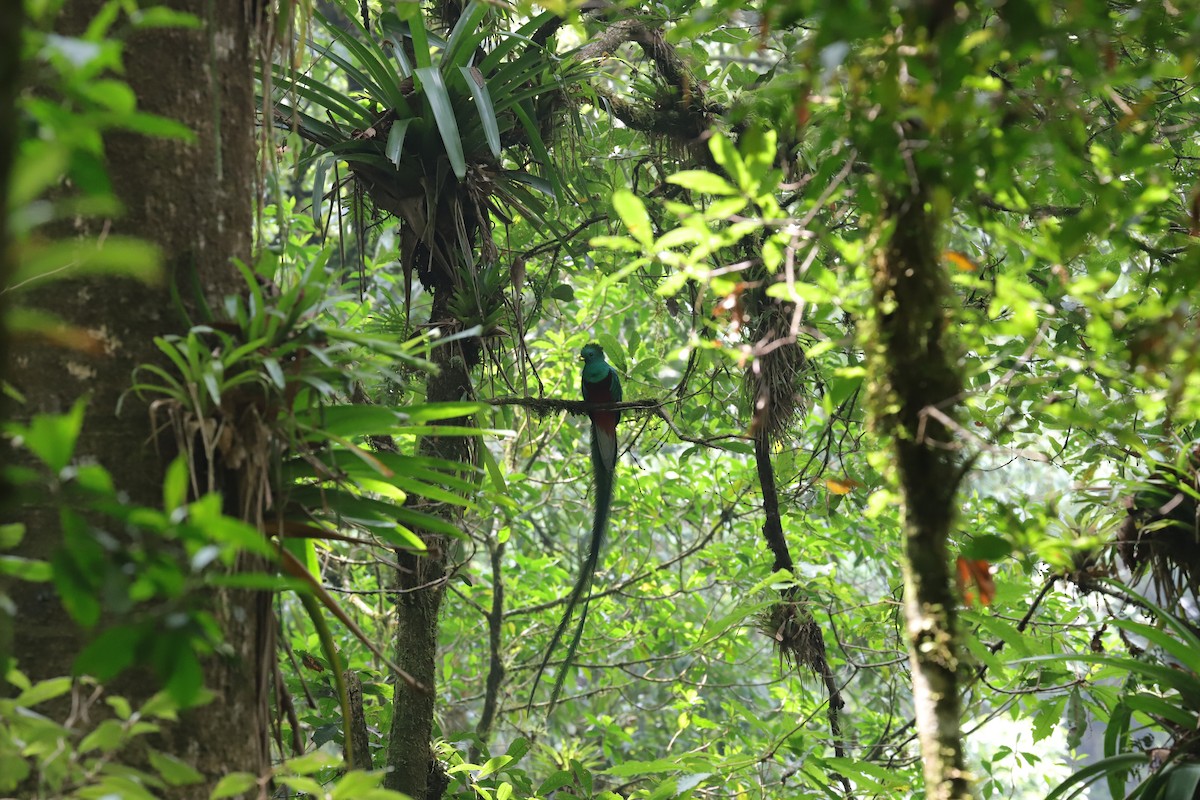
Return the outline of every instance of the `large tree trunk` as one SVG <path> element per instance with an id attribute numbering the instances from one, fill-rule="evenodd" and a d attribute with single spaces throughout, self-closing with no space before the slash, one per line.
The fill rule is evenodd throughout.
<path id="1" fill-rule="evenodd" d="M 250 259 L 255 141 L 250 9 L 240 0 L 174 0 L 168 5 L 201 19 L 198 29 L 145 29 L 129 36 L 125 51 L 126 75 L 142 110 L 179 120 L 197 134 L 194 143 L 123 133 L 105 137 L 110 179 L 126 213 L 112 222 L 111 231 L 148 239 L 163 248 L 166 269 L 186 296 L 198 284 L 210 303 L 237 287 L 239 280 L 230 258 Z M 149 410 L 129 397 L 119 417 L 115 409 L 136 365 L 157 360 L 154 336 L 181 331 L 187 326 L 175 310 L 165 281 L 157 287 L 116 279 L 60 280 L 23 294 L 24 301 L 45 308 L 89 332 L 103 345 L 104 356 L 92 357 L 52 346 L 26 345 L 13 354 L 8 377 L 28 401 L 13 412 L 19 416 L 66 411 L 80 395 L 91 398 L 76 457 L 101 463 L 133 503 L 160 505 L 162 465 L 152 443 Z M 206 662 L 205 682 L 219 700 L 189 712 L 156 744 L 196 767 L 208 780 L 180 795 L 206 798 L 215 781 L 233 769 L 261 773 L 266 766 L 262 672 L 263 646 L 268 629 L 260 598 L 244 593 L 213 597 L 213 611 L 223 626 L 232 653 Z M 68 620 L 57 597 L 43 585 L 17 584 L 12 589 L 18 609 L 13 648 L 23 670 L 35 680 L 69 673 L 86 636 Z M 20 555 L 46 559 L 61 545 L 57 508 L 21 508 L 18 513 L 28 530 Z M 71 0 L 65 9 L 58 28 L 68 34 L 82 31 L 104 4 L 101 0 Z M 149 681 L 119 680 L 112 689 L 138 703 L 160 688 Z M 84 224 L 60 235 L 97 236 L 103 226 Z"/>

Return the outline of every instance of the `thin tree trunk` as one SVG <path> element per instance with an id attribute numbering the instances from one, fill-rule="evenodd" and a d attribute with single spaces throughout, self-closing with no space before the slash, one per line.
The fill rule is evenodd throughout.
<path id="1" fill-rule="evenodd" d="M 953 299 L 937 254 L 937 224 L 928 205 L 929 185 L 916 183 L 887 201 L 883 219 L 891 234 L 877 253 L 872 280 L 878 348 L 873 360 L 879 389 L 872 406 L 892 438 L 904 503 L 905 607 L 917 726 L 924 763 L 927 797 L 933 800 L 971 797 L 969 781 L 964 769 L 960 724 L 959 650 L 947 542 L 954 515 L 954 503 L 960 472 L 947 427 L 926 413 L 932 406 L 949 415 L 962 386 L 956 364 L 944 341 L 948 322 L 944 309 Z"/>
<path id="2" fill-rule="evenodd" d="M 392 770 L 385 779 L 385 786 L 419 800 L 437 800 L 448 786 L 443 772 L 433 756 L 431 742 L 436 693 L 436 666 L 438 651 L 438 613 L 444 596 L 449 543 L 444 536 L 423 532 L 428 551 L 421 555 L 398 550 L 397 597 L 398 625 L 394 661 L 426 688 L 417 688 L 404 681 L 396 680 L 393 702 L 394 711 L 387 752 L 387 765 Z M 440 370 L 428 378 L 426 396 L 428 402 L 458 401 L 472 394 L 467 359 L 455 344 L 433 348 L 431 359 Z M 426 436 L 421 443 L 422 454 L 465 463 L 473 463 L 471 440 L 457 436 Z M 450 288 L 435 289 L 435 299 L 431 319 L 447 319 L 445 305 Z M 457 523 L 457 511 L 443 505 L 415 499 L 429 510 Z M 443 424 L 456 426 L 471 425 L 470 419 L 449 419 Z"/>
<path id="3" fill-rule="evenodd" d="M 250 260 L 255 142 L 253 123 L 254 97 L 249 9 L 241 0 L 173 0 L 171 7 L 198 17 L 199 28 L 148 28 L 129 34 L 125 46 L 126 78 L 137 96 L 140 110 L 177 119 L 197 134 L 194 143 L 123 133 L 105 136 L 109 178 L 126 212 L 116 220 L 79 223 L 76 230 L 59 230 L 61 236 L 94 236 L 110 230 L 147 239 L 162 247 L 166 270 L 190 302 L 190 287 L 198 285 L 210 304 L 239 286 L 231 258 Z M 133 503 L 160 505 L 162 466 L 153 446 L 148 408 L 129 397 L 119 417 L 116 402 L 129 385 L 133 367 L 159 357 L 152 337 L 181 331 L 187 326 L 174 309 L 166 280 L 156 287 L 117 279 L 59 280 L 23 294 L 23 302 L 42 307 L 93 334 L 105 353 L 97 358 L 47 345 L 28 345 L 13 353 L 9 378 L 28 401 L 14 411 L 21 417 L 66 411 L 82 395 L 90 398 L 76 457 L 102 464 Z M 243 591 L 214 595 L 212 612 L 223 625 L 230 652 L 205 663 L 205 682 L 219 700 L 184 714 L 178 724 L 164 730 L 156 745 L 192 765 L 206 777 L 205 783 L 177 791 L 173 796 L 207 798 L 217 779 L 234 769 L 260 773 L 266 768 L 263 649 L 270 635 L 261 597 Z M 17 584 L 12 589 L 18 609 L 13 647 L 21 668 L 35 680 L 69 673 L 86 636 L 67 617 L 58 598 L 43 585 Z M 28 530 L 20 555 L 47 559 L 62 543 L 56 508 L 19 508 Z M 96 0 L 71 0 L 64 10 L 58 29 L 68 35 L 82 31 L 106 3 Z M 152 681 L 128 678 L 116 681 L 111 690 L 139 703 L 161 688 Z"/>

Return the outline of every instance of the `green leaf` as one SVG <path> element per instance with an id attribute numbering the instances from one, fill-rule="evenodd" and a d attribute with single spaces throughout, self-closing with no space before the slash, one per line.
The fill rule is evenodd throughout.
<path id="1" fill-rule="evenodd" d="M 351 13 L 345 16 L 363 35 L 358 38 L 334 24 L 316 10 L 314 14 L 331 34 L 337 44 L 344 47 L 350 58 L 343 58 L 335 47 L 324 47 L 314 42 L 308 42 L 311 48 L 338 64 L 350 77 L 366 89 L 372 98 L 388 107 L 407 114 L 407 104 L 400 91 L 395 72 L 391 67 L 389 57 L 379 47 L 372 36 L 365 34 L 355 14 Z"/>
<path id="2" fill-rule="evenodd" d="M 179 455 L 169 464 L 163 479 L 163 508 L 168 512 L 172 512 L 186 504 L 189 486 L 189 474 L 188 463 L 184 455 Z"/>
<path id="3" fill-rule="evenodd" d="M 0 555 L 0 575 L 6 576 L 33 583 L 40 583 L 50 581 L 53 576 L 53 570 L 51 564 L 41 560 L 9 555 Z"/>
<path id="4" fill-rule="evenodd" d="M 111 695 L 105 698 L 105 701 L 121 721 L 128 721 L 132 713 L 132 708 L 128 700 L 124 697 Z"/>
<path id="5" fill-rule="evenodd" d="M 735 181 L 738 187 L 743 191 L 748 191 L 752 189 L 749 171 L 731 141 L 724 134 L 717 133 L 709 140 L 709 147 L 714 159 Z"/>
<path id="6" fill-rule="evenodd" d="M 205 580 L 206 585 L 245 589 L 269 591 L 294 591 L 303 587 L 303 582 L 286 576 L 257 572 L 243 572 L 241 573 L 208 575 Z"/>
<path id="7" fill-rule="evenodd" d="M 43 192 L 59 181 L 67 170 L 70 158 L 70 152 L 63 144 L 27 139 L 21 143 L 18 156 L 13 163 L 13 170 L 8 191 L 12 209 L 20 209 L 29 204 Z"/>
<path id="8" fill-rule="evenodd" d="M 313 103 L 325 112 L 335 115 L 356 128 L 363 129 L 369 126 L 372 120 L 366 109 L 352 98 L 323 83 L 298 72 L 293 72 L 274 64 L 273 69 L 276 78 L 284 88 Z M 333 135 L 339 140 L 346 138 L 334 128 L 311 117 L 294 108 L 295 102 L 288 106 L 279 106 L 278 111 L 286 119 L 301 119 L 306 125 Z M 321 54 L 325 51 L 310 42 L 310 47 Z M 339 57 L 330 55 L 335 60 L 349 64 Z"/>
<path id="9" fill-rule="evenodd" d="M 137 657 L 139 646 L 147 633 L 141 627 L 133 625 L 119 625 L 106 630 L 92 640 L 75 658 L 73 669 L 77 675 L 91 675 L 102 681 L 110 680 L 122 671 L 132 665 Z"/>
<path id="10" fill-rule="evenodd" d="M 487 446 L 480 448 L 480 454 L 492 483 L 493 488 L 497 494 L 505 499 L 509 499 L 510 493 L 504 478 L 503 472 L 497 460 Z"/>
<path id="11" fill-rule="evenodd" d="M 325 798 L 326 789 L 320 782 L 310 777 L 302 776 L 283 775 L 277 777 L 277 780 L 297 793 L 307 795 L 314 798 Z M 322 741 L 315 733 L 313 738 L 315 746 L 319 746 L 327 741 L 332 741 L 332 734 L 337 728 L 336 724 L 328 726 L 331 738 Z"/>
<path id="12" fill-rule="evenodd" d="M 533 47 L 532 35 L 557 16 L 552 12 L 547 11 L 527 21 L 517 32 L 498 31 L 501 42 L 485 56 L 479 67 L 486 74 L 492 74 L 502 62 L 507 57 L 523 44 Z"/>
<path id="13" fill-rule="evenodd" d="M 148 749 L 148 756 L 152 766 L 169 786 L 184 786 L 202 782 L 204 779 L 203 775 L 194 768 L 174 756 L 152 749 Z"/>
<path id="14" fill-rule="evenodd" d="M 626 761 L 604 770 L 604 774 L 611 775 L 615 777 L 631 777 L 668 772 L 674 772 L 680 770 L 680 764 L 678 760 L 667 758 L 648 761 Z"/>
<path id="15" fill-rule="evenodd" d="M 19 438 L 21 444 L 36 456 L 55 474 L 60 473 L 70 462 L 74 455 L 76 444 L 82 428 L 84 413 L 88 401 L 86 397 L 78 398 L 69 411 L 62 414 L 36 414 L 27 427 L 13 424 L 9 427 L 9 431 Z"/>
<path id="16" fill-rule="evenodd" d="M 513 764 L 519 761 L 528 753 L 531 748 L 529 740 L 523 737 L 518 737 L 511 742 L 505 754 L 510 757 Z"/>
<path id="17" fill-rule="evenodd" d="M 394 407 L 397 412 L 407 417 L 409 422 L 419 424 L 435 421 L 472 416 L 491 408 L 489 404 L 470 401 L 448 401 L 436 403 Z"/>
<path id="18" fill-rule="evenodd" d="M 331 794 L 331 800 L 357 800 L 373 789 L 378 788 L 383 778 L 383 772 L 372 773 L 354 769 L 338 779 Z"/>
<path id="19" fill-rule="evenodd" d="M 175 120 L 168 117 L 139 112 L 124 112 L 111 114 L 98 115 L 93 118 L 94 124 L 105 125 L 152 137 L 176 139 L 189 144 L 196 142 L 197 137 L 191 129 Z"/>
<path id="20" fill-rule="evenodd" d="M 962 551 L 965 557 L 973 559 L 980 559 L 995 562 L 1007 557 L 1013 553 L 1012 543 L 1005 537 L 994 534 L 979 534 L 966 541 Z"/>
<path id="21" fill-rule="evenodd" d="M 196 15 L 180 11 L 163 6 L 151 6 L 130 12 L 129 17 L 132 26 L 139 29 L 148 28 L 179 28 L 198 29 L 202 27 L 202 22 Z"/>
<path id="22" fill-rule="evenodd" d="M 234 772 L 226 775 L 220 779 L 210 794 L 210 800 L 219 800 L 242 795 L 257 787 L 257 779 L 255 775 L 245 772 Z"/>
<path id="23" fill-rule="evenodd" d="M 1046 800 L 1055 800 L 1066 795 L 1071 788 L 1078 784 L 1089 785 L 1107 774 L 1118 770 L 1125 771 L 1140 765 L 1148 763 L 1150 757 L 1145 753 L 1131 753 L 1110 757 L 1088 765 L 1080 769 L 1046 796 Z"/>
<path id="24" fill-rule="evenodd" d="M 415 73 L 422 69 L 430 68 L 432 64 L 428 35 L 424 23 L 422 7 L 419 3 L 400 3 L 395 6 L 397 11 L 408 24 L 408 31 L 412 39 L 414 47 L 414 57 L 417 69 L 413 72 Z"/>
<path id="25" fill-rule="evenodd" d="M 325 190 L 325 178 L 330 159 L 322 158 L 315 162 L 313 187 L 311 201 L 311 212 L 313 221 L 317 229 L 322 229 L 322 209 Z"/>
<path id="26" fill-rule="evenodd" d="M 560 770 L 551 774 L 539 787 L 537 793 L 540 796 L 545 796 L 554 791 L 570 785 L 574 782 L 574 776 L 570 771 Z"/>
<path id="27" fill-rule="evenodd" d="M 642 201 L 627 189 L 619 189 L 613 195 L 613 206 L 632 237 L 644 247 L 650 247 L 653 242 L 653 235 L 650 218 Z"/>
<path id="28" fill-rule="evenodd" d="M 463 69 L 470 62 L 475 50 L 488 34 L 487 28 L 481 28 L 480 24 L 489 11 L 488 4 L 473 0 L 461 12 L 446 42 L 442 57 L 442 68 L 453 66 Z"/>
<path id="29" fill-rule="evenodd" d="M 1166 785 L 1163 790 L 1163 800 L 1194 800 L 1200 793 L 1196 790 L 1200 789 L 1200 763 L 1190 762 L 1175 765 L 1169 772 L 1165 779 Z"/>
<path id="30" fill-rule="evenodd" d="M 114 719 L 101 721 L 96 728 L 83 738 L 78 747 L 78 753 L 88 753 L 98 749 L 104 753 L 112 753 L 125 744 L 129 736 L 121 722 Z"/>
<path id="31" fill-rule="evenodd" d="M 705 171 L 693 170 L 684 170 L 668 176 L 667 181 L 694 192 L 716 195 L 736 195 L 739 191 L 722 177 Z"/>
<path id="32" fill-rule="evenodd" d="M 459 70 L 476 104 L 489 148 L 493 156 L 499 158 L 501 154 L 501 143 L 497 117 L 483 74 L 476 66 L 461 66 Z"/>
<path id="33" fill-rule="evenodd" d="M 416 68 L 415 74 L 428 100 L 445 148 L 445 153 L 457 178 L 462 181 L 466 174 L 466 164 L 458 125 L 451 100 L 441 72 L 437 68 L 426 66 Z"/>
<path id="34" fill-rule="evenodd" d="M 396 120 L 392 123 L 385 149 L 386 156 L 395 166 L 399 166 L 403 153 L 403 145 L 408 127 L 413 122 L 410 118 Z"/>
<path id="35" fill-rule="evenodd" d="M 525 107 L 519 103 L 512 105 L 511 109 L 517 116 L 528 139 L 530 148 L 548 181 L 553 189 L 553 197 L 558 200 L 563 199 L 563 192 L 552 160 L 533 117 Z"/>
<path id="36" fill-rule="evenodd" d="M 174 651 L 171 655 L 169 671 L 164 675 L 165 681 L 164 689 L 182 708 L 191 707 L 201 699 L 204 678 L 203 671 L 196 653 L 183 636 L 171 638 L 175 641 L 170 645 Z"/>
<path id="37" fill-rule="evenodd" d="M 26 288 L 29 284 L 62 279 L 98 275 L 130 277 L 148 283 L 161 282 L 161 252 L 157 246 L 144 240 L 110 234 L 101 243 L 94 240 L 65 240 L 43 245 L 27 247 L 20 255 L 18 268 L 9 285 L 14 289 Z"/>
<path id="38" fill-rule="evenodd" d="M 60 677 L 40 681 L 20 693 L 15 700 L 17 706 L 28 708 L 63 695 L 70 691 L 73 681 L 68 677 Z"/>
<path id="39" fill-rule="evenodd" d="M 500 755 L 491 758 L 482 766 L 476 775 L 477 779 L 485 777 L 501 769 L 513 760 L 511 756 L 505 755 Z"/>
<path id="40" fill-rule="evenodd" d="M 1173 637 L 1161 630 L 1139 622 L 1129 620 L 1115 619 L 1114 625 L 1144 638 L 1156 645 L 1176 659 L 1195 675 L 1200 676 L 1200 651 L 1189 644 Z M 1200 693 L 1200 677 L 1197 678 L 1192 688 Z"/>

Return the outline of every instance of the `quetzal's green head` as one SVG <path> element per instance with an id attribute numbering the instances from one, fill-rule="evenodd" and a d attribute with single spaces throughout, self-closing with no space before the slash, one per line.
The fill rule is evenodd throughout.
<path id="1" fill-rule="evenodd" d="M 584 362 L 583 375 L 589 382 L 600 381 L 608 372 L 608 367 L 602 347 L 595 343 L 589 343 L 582 348 L 580 358 Z"/>

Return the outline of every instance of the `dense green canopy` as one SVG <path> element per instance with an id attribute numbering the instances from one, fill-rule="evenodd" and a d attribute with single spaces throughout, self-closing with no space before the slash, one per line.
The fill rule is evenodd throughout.
<path id="1" fill-rule="evenodd" d="M 138 110 L 120 63 L 146 36 L 205 35 L 212 21 L 113 0 L 87 32 L 55 28 L 55 8 L 27 2 L 21 82 L 6 133 L 14 136 L 4 300 L 10 344 L 13 524 L 0 528 L 2 574 L 47 583 L 83 634 L 74 670 L 104 684 L 129 668 L 149 669 L 165 692 L 144 716 L 203 701 L 222 657 L 225 612 L 242 602 L 266 615 L 258 715 L 244 721 L 261 738 L 277 783 L 312 795 L 462 797 L 1062 797 L 1091 784 L 1091 796 L 1191 798 L 1200 782 L 1200 355 L 1200 187 L 1200 17 L 1181 2 L 858 0 L 471 3 L 256 4 L 257 125 L 194 129 Z M 95 358 L 104 337 L 55 305 L 83 272 L 152 278 L 159 256 L 139 237 L 107 237 L 106 221 L 136 206 L 109 155 L 132 135 L 183 144 L 215 135 L 257 142 L 259 169 L 240 205 L 256 209 L 253 254 L 230 247 L 224 285 L 147 230 L 166 256 L 172 333 L 146 327 L 147 355 L 119 387 L 154 441 L 137 460 L 163 498 L 125 493 L 121 452 L 92 461 L 88 441 L 117 410 L 86 399 L 59 415 L 23 382 L 28 360 L 48 351 Z M 32 724 L 24 713 L 71 691 L 20 648 L 23 592 L 10 591 L 17 646 L 0 712 L 0 790 L 48 796 L 146 796 L 183 783 L 203 797 L 254 794 L 255 775 L 193 770 L 183 749 L 155 739 L 153 757 L 133 756 L 143 686 L 109 689 L 117 721 Z M 598 342 L 624 384 L 614 505 L 576 658 L 548 662 L 566 688 L 556 708 L 534 681 L 584 558 L 592 515 L 587 417 L 579 397 L 579 349 Z M 59 507 L 56 551 L 27 550 L 34 527 L 24 505 Z M 388 776 L 342 776 L 336 757 Z M 145 204 L 187 204 L 157 187 Z M 131 56 L 130 84 L 149 67 Z"/>

